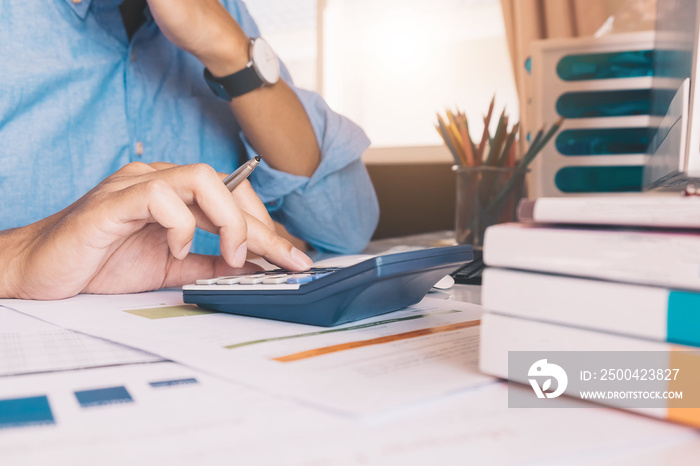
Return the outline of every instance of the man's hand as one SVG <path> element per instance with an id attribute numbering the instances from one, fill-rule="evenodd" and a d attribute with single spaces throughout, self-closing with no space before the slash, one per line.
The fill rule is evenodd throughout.
<path id="1" fill-rule="evenodd" d="M 308 257 L 274 232 L 274 224 L 247 181 L 230 193 L 221 182 L 223 176 L 205 164 L 181 165 L 131 163 L 106 179 L 90 192 L 63 211 L 29 226 L 0 233 L 0 262 L 7 266 L 0 278 L 0 297 L 13 297 L 30 299 L 59 299 L 82 293 L 123 293 L 144 291 L 187 284 L 197 279 L 237 273 L 246 270 L 245 261 L 248 250 L 281 267 L 293 270 L 305 270 L 312 264 Z M 220 235 L 222 257 L 188 254 L 196 226 Z"/>

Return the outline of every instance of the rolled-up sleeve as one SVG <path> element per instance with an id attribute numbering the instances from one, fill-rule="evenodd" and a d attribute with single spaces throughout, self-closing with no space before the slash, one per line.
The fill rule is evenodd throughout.
<path id="1" fill-rule="evenodd" d="M 282 77 L 292 88 L 302 103 L 312 125 L 321 153 L 321 161 L 315 172 L 310 178 L 290 174 L 273 169 L 263 161 L 250 177 L 251 184 L 268 209 L 273 219 L 283 224 L 291 234 L 302 239 L 316 249 L 324 252 L 351 253 L 361 251 L 369 241 L 377 225 L 379 214 L 379 209 L 375 191 L 361 157 L 371 143 L 360 127 L 348 119 L 334 112 L 317 93 L 296 88 L 286 68 L 282 64 Z M 259 35 L 257 27 L 244 6 L 238 3 L 239 22 L 248 35 L 254 36 Z M 241 133 L 249 159 L 258 155 Z"/>

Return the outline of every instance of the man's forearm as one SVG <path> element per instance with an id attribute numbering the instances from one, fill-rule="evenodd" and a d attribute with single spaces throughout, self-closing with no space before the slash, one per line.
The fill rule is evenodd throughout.
<path id="1" fill-rule="evenodd" d="M 281 79 L 272 86 L 260 88 L 232 100 L 230 106 L 248 141 L 258 153 L 262 154 L 267 164 L 273 168 L 291 174 L 310 177 L 314 173 L 320 162 L 320 150 L 309 118 L 301 102 L 290 86 Z M 192 51 L 215 77 L 221 77 L 229 75 L 245 68 L 249 60 L 249 38 L 234 19 L 219 5 L 211 4 L 211 10 L 203 11 L 203 22 L 210 26 L 207 30 L 212 36 L 206 41 L 206 45 Z M 213 13 L 220 7 L 222 11 L 214 17 Z"/>
<path id="2" fill-rule="evenodd" d="M 301 103 L 294 92 L 284 81 L 280 80 L 274 85 L 268 88 L 260 88 L 253 92 L 233 99 L 231 107 L 248 140 L 257 152 L 264 155 L 265 160 L 272 168 L 296 175 L 311 177 L 320 163 L 320 150 L 310 121 Z"/>
<path id="3" fill-rule="evenodd" d="M 282 80 L 269 87 L 262 87 L 232 100 L 231 109 L 249 141 L 258 153 L 263 154 L 268 165 L 277 170 L 301 176 L 312 176 L 321 160 L 320 152 L 312 126 L 301 102 L 292 89 Z M 237 45 L 222 53 L 209 57 L 202 57 L 202 61 L 215 76 L 226 76 L 244 68 L 247 64 L 248 50 L 248 37 L 241 31 L 232 30 L 225 34 L 237 34 L 239 37 L 226 40 Z"/>

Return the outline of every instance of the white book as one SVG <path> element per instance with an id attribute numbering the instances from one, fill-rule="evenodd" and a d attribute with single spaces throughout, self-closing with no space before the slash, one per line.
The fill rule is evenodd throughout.
<path id="1" fill-rule="evenodd" d="M 513 317 L 491 312 L 482 315 L 481 322 L 479 366 L 482 372 L 505 379 L 509 379 L 508 366 L 509 352 L 530 351 L 534 352 L 545 351 L 558 352 L 593 351 L 670 351 L 675 345 L 571 327 L 551 323 Z M 527 384 L 528 380 L 514 380 Z"/>
<path id="2" fill-rule="evenodd" d="M 487 268 L 483 273 L 482 304 L 486 310 L 517 317 L 621 334 L 664 342 L 700 346 L 700 293 L 672 290 L 666 288 L 622 283 L 494 268 Z"/>
<path id="3" fill-rule="evenodd" d="M 486 231 L 484 245 L 484 261 L 487 266 L 509 268 L 641 284 L 700 291 L 700 234 L 687 232 L 564 227 L 527 225 L 515 223 L 490 226 Z"/>
<path id="4" fill-rule="evenodd" d="M 626 197 L 545 197 L 534 200 L 522 200 L 518 208 L 518 217 L 520 221 L 539 223 L 580 224 L 633 226 L 700 229 L 700 197 L 674 195 L 642 195 Z"/>
<path id="5" fill-rule="evenodd" d="M 480 368 L 484 373 L 534 387 L 531 377 L 539 374 L 531 371 L 536 363 L 544 362 L 547 366 L 556 365 L 566 373 L 567 379 L 561 393 L 575 399 L 590 401 L 608 406 L 635 411 L 642 414 L 700 427 L 700 411 L 694 404 L 698 388 L 693 376 L 700 364 L 697 351 L 688 353 L 688 347 L 640 339 L 506 316 L 495 313 L 487 313 L 482 316 L 480 354 Z M 614 398 L 587 396 L 582 392 L 604 388 L 604 392 L 632 388 L 616 380 L 608 381 L 608 376 L 626 368 L 615 366 L 616 358 L 611 356 L 606 362 L 591 368 L 591 377 L 596 370 L 594 382 L 581 382 L 582 373 L 572 370 L 572 364 L 563 364 L 564 358 L 576 352 L 580 361 L 584 352 L 589 352 L 591 362 L 601 359 L 601 351 L 611 355 L 615 352 L 632 353 L 650 363 L 641 370 L 656 371 L 660 370 L 671 377 L 653 380 L 650 385 L 656 390 L 683 392 L 686 396 L 676 400 L 657 398 L 652 406 L 630 407 L 630 403 Z M 509 366 L 509 358 L 515 358 L 519 361 L 527 359 L 524 369 L 513 365 Z M 633 387 L 644 387 L 649 377 L 645 374 L 642 383 Z M 557 391 L 561 381 L 557 378 Z M 534 352 L 518 354 L 513 352 Z M 548 354 L 545 360 L 539 359 Z M 547 390 L 545 383 L 542 390 Z"/>

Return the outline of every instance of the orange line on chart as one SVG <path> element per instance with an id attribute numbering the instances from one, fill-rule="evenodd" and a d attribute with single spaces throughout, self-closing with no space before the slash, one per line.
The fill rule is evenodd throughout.
<path id="1" fill-rule="evenodd" d="M 332 353 L 363 347 L 387 343 L 440 333 L 479 326 L 480 320 L 463 322 L 423 329 L 387 336 L 375 338 L 367 340 L 351 342 L 305 351 L 284 356 L 277 357 L 272 359 L 281 362 L 292 362 Z"/>

